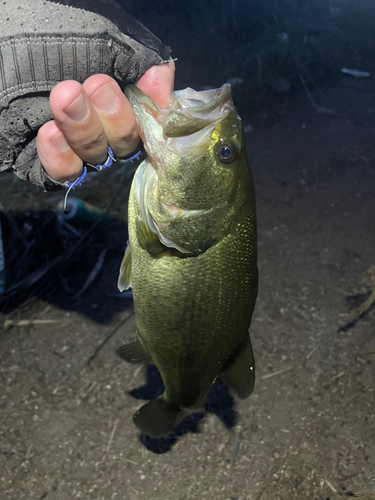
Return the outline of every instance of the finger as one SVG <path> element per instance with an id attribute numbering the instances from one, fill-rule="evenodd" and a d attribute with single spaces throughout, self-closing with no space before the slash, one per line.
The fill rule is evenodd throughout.
<path id="1" fill-rule="evenodd" d="M 95 75 L 89 78 L 84 82 L 83 87 L 90 99 L 101 121 L 109 144 L 117 157 L 124 157 L 129 155 L 135 150 L 139 143 L 139 136 L 137 130 L 135 118 L 132 107 L 119 86 L 112 78 L 107 75 Z M 171 91 L 173 87 L 174 77 L 174 63 L 172 62 L 163 65 L 150 68 L 140 80 L 139 83 L 140 88 L 151 96 L 157 105 L 166 107 L 169 102 Z"/>
<path id="2" fill-rule="evenodd" d="M 140 139 L 138 135 L 134 113 L 131 105 L 125 96 L 117 82 L 107 75 L 99 74 L 89 78 L 84 82 L 83 87 L 90 99 L 100 119 L 105 132 L 106 138 L 114 153 L 118 157 L 123 157 L 127 156 L 137 148 Z"/>
<path id="3" fill-rule="evenodd" d="M 88 163 L 96 165 L 102 163 L 106 160 L 108 144 L 102 123 L 94 107 L 81 84 L 75 81 L 69 80 L 60 83 L 53 88 L 50 95 L 50 103 L 51 111 L 57 126 L 62 132 L 69 145 L 82 160 Z"/>
<path id="4" fill-rule="evenodd" d="M 134 114 L 130 104 L 115 81 L 106 75 L 94 75 L 87 80 L 83 86 L 73 81 L 63 81 L 52 90 L 50 98 L 51 108 L 55 121 L 44 125 L 40 130 L 37 141 L 38 151 L 42 164 L 50 177 L 60 182 L 68 180 L 74 180 L 82 170 L 82 158 L 85 162 L 96 164 L 104 162 L 107 156 L 107 143 L 113 148 L 115 155 L 120 157 L 129 155 L 138 145 L 139 139 L 136 127 Z M 138 82 L 139 88 L 150 96 L 159 107 L 167 107 L 174 82 L 174 62 L 159 66 L 154 66 L 147 71 Z M 114 93 L 115 97 L 109 96 L 104 94 L 108 90 Z M 66 146 L 64 138 L 68 141 L 68 149 L 62 151 Z"/>
<path id="5" fill-rule="evenodd" d="M 50 177 L 58 182 L 74 181 L 82 172 L 83 162 L 72 149 L 66 140 L 62 132 L 54 121 L 46 122 L 39 130 L 36 140 L 37 151 L 39 158 L 45 170 Z"/>
<path id="6" fill-rule="evenodd" d="M 156 105 L 162 108 L 166 108 L 168 105 L 170 100 L 170 96 L 173 89 L 174 83 L 175 66 L 173 61 L 169 61 L 168 63 L 158 66 L 154 66 L 147 70 L 137 83 L 137 86 L 154 101 Z"/>

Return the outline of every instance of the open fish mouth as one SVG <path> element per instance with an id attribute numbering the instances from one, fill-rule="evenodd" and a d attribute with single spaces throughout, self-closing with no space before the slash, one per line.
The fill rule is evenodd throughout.
<path id="1" fill-rule="evenodd" d="M 190 88 L 179 91 L 172 92 L 170 102 L 167 109 L 161 109 L 146 95 L 134 85 L 127 86 L 124 93 L 132 105 L 135 113 L 139 132 L 147 152 L 156 155 L 156 166 L 158 162 L 158 150 L 163 147 L 175 152 L 180 153 L 194 145 L 195 154 L 198 155 L 203 152 L 211 136 L 213 130 L 233 108 L 231 96 L 231 88 L 228 83 L 217 89 L 202 91 L 196 91 Z"/>
<path id="2" fill-rule="evenodd" d="M 221 88 L 199 92 L 189 88 L 179 91 L 173 93 L 169 108 L 166 113 L 162 124 L 164 133 L 168 137 L 182 137 L 197 133 L 204 129 L 220 122 L 226 115 L 230 109 L 231 95 L 231 89 L 229 84 L 224 84 Z"/>

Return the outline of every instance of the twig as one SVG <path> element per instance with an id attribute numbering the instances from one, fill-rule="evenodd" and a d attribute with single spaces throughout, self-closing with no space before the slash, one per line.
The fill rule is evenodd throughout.
<path id="1" fill-rule="evenodd" d="M 4 329 L 7 329 L 14 326 L 16 327 L 20 327 L 33 325 L 38 324 L 52 324 L 61 323 L 61 319 L 57 320 L 49 319 L 37 319 L 33 320 L 18 320 L 20 321 L 12 320 L 6 320 L 4 323 Z"/>
<path id="2" fill-rule="evenodd" d="M 17 365 L 13 365 L 7 369 L 1 369 L 1 373 L 6 372 L 18 372 L 20 373 L 28 371 L 22 368 Z"/>
<path id="3" fill-rule="evenodd" d="M 144 365 L 140 365 L 135 371 L 129 385 L 131 385 L 141 371 L 143 369 Z"/>
<path id="4" fill-rule="evenodd" d="M 369 310 L 375 301 L 375 266 L 371 266 L 366 272 L 367 278 L 366 282 L 371 288 L 371 293 L 365 302 L 355 309 L 347 316 L 345 324 L 339 328 L 339 332 L 347 329 L 347 327 L 356 322 L 363 314 Z"/>
<path id="5" fill-rule="evenodd" d="M 300 73 L 299 76 L 307 96 L 313 105 L 315 109 L 318 114 L 332 115 L 336 115 L 338 114 L 334 111 L 329 109 L 323 106 L 318 105 L 315 101 L 308 89 L 307 85 L 304 78 Z"/>
<path id="6" fill-rule="evenodd" d="M 367 157 L 365 157 L 361 155 L 357 152 L 354 150 L 350 148 L 348 148 L 347 151 L 356 157 L 360 159 L 366 163 L 370 163 L 371 161 L 371 159 Z"/>
<path id="7" fill-rule="evenodd" d="M 308 360 L 318 347 L 319 345 L 319 341 L 314 348 L 307 354 L 306 359 L 307 360 Z"/>
<path id="8" fill-rule="evenodd" d="M 119 418 L 117 418 L 114 423 L 112 431 L 107 445 L 106 452 L 108 453 L 109 450 L 112 444 L 113 439 L 119 422 Z"/>
<path id="9" fill-rule="evenodd" d="M 95 358 L 102 348 L 119 329 L 122 326 L 134 315 L 134 310 L 132 310 L 115 328 L 111 331 L 101 343 L 95 350 L 93 354 L 90 357 L 87 362 L 88 366 L 92 361 Z"/>
<path id="10" fill-rule="evenodd" d="M 366 301 L 348 315 L 344 326 L 339 329 L 344 329 L 352 323 L 359 319 L 365 312 L 367 312 L 375 301 L 375 287 Z"/>
<path id="11" fill-rule="evenodd" d="M 25 459 L 23 460 L 28 460 L 31 456 L 31 450 L 33 446 L 31 443 L 28 448 L 27 453 L 26 452 Z"/>
<path id="12" fill-rule="evenodd" d="M 333 377 L 332 379 L 331 377 L 331 381 L 330 379 L 327 384 L 329 384 L 341 377 L 343 375 L 344 375 L 345 372 L 343 371 L 341 372 Z"/>
<path id="13" fill-rule="evenodd" d="M 51 305 L 49 305 L 51 304 L 47 305 L 39 315 L 38 314 L 39 319 L 46 315 L 50 310 L 51 309 Z"/>
<path id="14" fill-rule="evenodd" d="M 337 493 L 337 491 L 331 483 L 326 479 L 325 480 L 325 481 L 328 487 L 335 493 Z"/>
<path id="15" fill-rule="evenodd" d="M 90 273 L 81 289 L 72 297 L 72 299 L 76 299 L 82 295 L 90 285 L 91 285 L 98 275 L 103 266 L 104 261 L 107 250 L 108 249 L 104 249 L 100 253 L 96 264 Z"/>
<path id="16" fill-rule="evenodd" d="M 138 463 L 133 461 L 120 456 L 118 457 L 119 459 L 132 464 L 137 466 L 139 465 Z"/>
<path id="17" fill-rule="evenodd" d="M 69 294 L 71 293 L 71 290 L 66 280 L 62 274 L 60 273 L 59 272 L 59 277 L 63 286 L 64 290 Z"/>
<path id="18" fill-rule="evenodd" d="M 95 389 L 98 384 L 98 382 L 94 381 L 89 385 L 88 389 L 81 394 L 81 398 L 82 400 L 86 399 L 89 394 Z"/>
<path id="19" fill-rule="evenodd" d="M 291 368 L 290 366 L 286 368 L 266 375 L 265 374 L 262 378 L 261 376 L 261 380 L 265 380 L 275 376 L 286 372 L 292 369 Z"/>
<path id="20" fill-rule="evenodd" d="M 232 468 L 234 466 L 236 459 L 240 449 L 241 442 L 243 439 L 244 435 L 241 429 L 236 435 L 233 442 L 232 451 L 232 455 L 230 463 Z"/>

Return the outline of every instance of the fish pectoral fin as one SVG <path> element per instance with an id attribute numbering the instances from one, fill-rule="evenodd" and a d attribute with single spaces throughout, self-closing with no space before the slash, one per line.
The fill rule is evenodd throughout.
<path id="1" fill-rule="evenodd" d="M 224 371 L 222 377 L 224 381 L 234 393 L 242 399 L 247 398 L 253 392 L 255 380 L 255 365 L 253 352 L 251 342 L 249 338 L 237 355 Z"/>
<path id="2" fill-rule="evenodd" d="M 139 245 L 151 255 L 157 255 L 164 252 L 166 249 L 164 245 L 160 241 L 158 235 L 151 230 L 146 222 L 140 218 L 137 218 L 136 223 L 136 232 Z"/>
<path id="3" fill-rule="evenodd" d="M 116 353 L 124 360 L 129 363 L 134 364 L 151 364 L 152 360 L 145 350 L 138 336 L 130 340 L 125 344 L 116 349 Z"/>
<path id="4" fill-rule="evenodd" d="M 172 433 L 175 427 L 187 414 L 175 404 L 166 402 L 162 396 L 147 403 L 136 412 L 133 417 L 133 421 L 141 432 L 153 438 L 159 438 L 166 437 L 171 433 Z"/>
<path id="5" fill-rule="evenodd" d="M 132 263 L 131 250 L 128 242 L 128 244 L 120 267 L 120 271 L 118 281 L 118 288 L 121 292 L 131 287 L 131 265 Z"/>

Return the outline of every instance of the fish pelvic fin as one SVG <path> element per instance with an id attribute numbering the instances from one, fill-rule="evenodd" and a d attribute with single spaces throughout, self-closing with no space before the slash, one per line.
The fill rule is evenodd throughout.
<path id="1" fill-rule="evenodd" d="M 187 413 L 176 405 L 177 404 L 167 402 L 161 397 L 147 403 L 136 412 L 133 417 L 134 423 L 141 432 L 153 438 L 159 438 L 166 437 L 173 432 L 176 425 L 183 420 Z"/>
<path id="2" fill-rule="evenodd" d="M 151 358 L 145 350 L 138 336 L 136 336 L 130 340 L 125 344 L 117 348 L 116 352 L 118 356 L 127 362 L 133 364 L 151 364 L 152 362 Z"/>
<path id="3" fill-rule="evenodd" d="M 242 345 L 238 353 L 223 372 L 222 376 L 223 380 L 236 395 L 242 399 L 244 399 L 251 395 L 253 391 L 255 382 L 255 365 L 253 352 L 250 337 L 246 341 L 244 345 Z"/>

